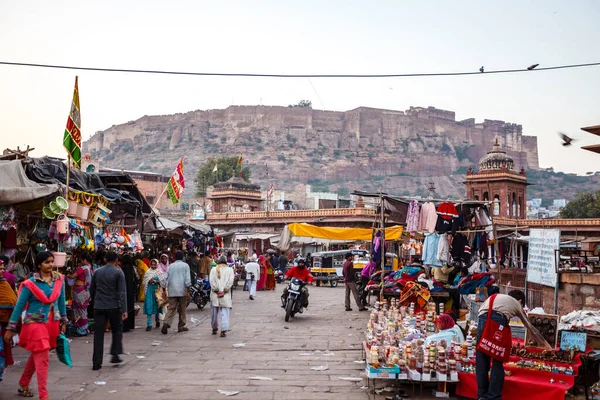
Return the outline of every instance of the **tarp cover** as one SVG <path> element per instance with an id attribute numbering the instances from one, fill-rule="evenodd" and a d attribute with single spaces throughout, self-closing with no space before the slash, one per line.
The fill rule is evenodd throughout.
<path id="1" fill-rule="evenodd" d="M 129 191 L 106 187 L 101 178 L 101 175 L 93 173 L 86 173 L 76 169 L 72 168 L 70 174 L 69 185 L 71 189 L 101 195 L 112 203 L 123 204 L 129 204 L 136 207 L 141 208 L 146 205 L 145 200 L 141 200 L 133 196 Z M 27 176 L 32 180 L 39 183 L 50 184 L 55 184 L 60 183 L 66 185 L 66 179 L 67 169 L 64 162 L 58 159 L 47 157 L 41 158 L 33 158 L 26 168 Z M 149 212 L 152 210 L 147 205 L 145 212 Z"/>
<path id="2" fill-rule="evenodd" d="M 53 184 L 41 185 L 29 179 L 26 175 L 20 160 L 13 160 L 0 162 L 0 205 L 7 205 L 21 203 L 42 198 L 59 193 L 61 187 L 57 184 Z"/>
<path id="3" fill-rule="evenodd" d="M 327 227 L 320 227 L 304 223 L 293 223 L 288 225 L 288 229 L 294 236 L 298 236 L 336 240 L 363 241 L 371 241 L 373 233 L 371 228 L 349 228 Z M 385 229 L 385 240 L 397 240 L 401 238 L 403 230 L 403 226 L 393 226 Z"/>
<path id="4" fill-rule="evenodd" d="M 372 239 L 372 229 L 368 228 L 348 228 L 326 227 L 320 227 L 304 223 L 292 223 L 285 227 L 278 242 L 277 247 L 284 251 L 288 251 L 292 244 L 305 242 L 299 238 L 303 238 L 326 239 L 332 241 L 366 241 L 370 242 Z M 385 240 L 399 240 L 402 236 L 403 226 L 393 226 L 385 229 Z"/>

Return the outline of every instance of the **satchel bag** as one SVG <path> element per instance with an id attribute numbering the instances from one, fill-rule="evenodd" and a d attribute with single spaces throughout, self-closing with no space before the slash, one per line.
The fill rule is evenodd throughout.
<path id="1" fill-rule="evenodd" d="M 164 305 L 168 303 L 168 299 L 165 298 L 163 292 L 162 287 L 161 289 L 160 287 L 156 289 L 154 294 L 155 294 L 156 299 L 158 308 L 160 308 L 164 306 Z"/>
<path id="2" fill-rule="evenodd" d="M 505 326 L 492 320 L 493 303 L 497 295 L 495 294 L 489 298 L 488 313 L 484 329 L 476 349 L 496 360 L 504 362 L 509 361 L 512 344 L 512 335 L 510 326 Z"/>

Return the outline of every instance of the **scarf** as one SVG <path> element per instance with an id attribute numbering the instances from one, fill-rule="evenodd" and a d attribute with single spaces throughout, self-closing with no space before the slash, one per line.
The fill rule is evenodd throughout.
<path id="1" fill-rule="evenodd" d="M 17 296 L 15 292 L 10 285 L 7 280 L 0 278 L 0 309 L 12 309 L 16 304 L 17 300 Z"/>
<path id="2" fill-rule="evenodd" d="M 160 268 L 152 269 L 150 268 L 144 275 L 142 285 L 143 283 L 144 288 L 144 292 L 146 292 L 148 287 L 149 282 L 155 277 L 158 277 L 160 282 L 163 278 L 163 274 Z"/>
<path id="3" fill-rule="evenodd" d="M 164 265 L 162 262 L 159 262 L 158 267 L 162 272 L 162 273 L 166 273 L 167 270 L 169 265 L 168 256 L 167 254 L 162 254 L 160 257 L 161 260 L 163 256 L 166 257 L 167 257 L 167 261 Z"/>
<path id="4" fill-rule="evenodd" d="M 61 275 L 59 278 L 54 281 L 54 285 L 50 297 L 47 297 L 45 293 L 31 280 L 27 280 L 23 282 L 23 285 L 28 288 L 31 292 L 38 300 L 44 304 L 50 304 L 55 302 L 61 294 L 63 285 L 63 279 Z"/>

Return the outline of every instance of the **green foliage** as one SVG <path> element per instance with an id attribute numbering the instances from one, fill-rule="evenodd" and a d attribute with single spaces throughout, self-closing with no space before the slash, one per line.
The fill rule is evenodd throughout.
<path id="1" fill-rule="evenodd" d="M 299 107 L 301 108 L 312 107 L 312 102 L 309 100 L 301 100 L 296 104 L 291 105 L 293 104 L 288 105 L 289 108 L 294 108 Z"/>
<path id="2" fill-rule="evenodd" d="M 286 161 L 286 157 L 282 154 L 279 154 L 277 157 L 278 161 L 284 162 Z"/>
<path id="3" fill-rule="evenodd" d="M 562 209 L 560 214 L 562 218 L 600 218 L 600 191 L 595 192 L 582 192 L 577 194 L 576 198 L 568 203 L 566 207 Z"/>
<path id="4" fill-rule="evenodd" d="M 343 186 L 341 187 L 339 187 L 337 191 L 338 195 L 341 196 L 345 197 L 349 196 L 350 191 L 347 187 Z"/>
<path id="5" fill-rule="evenodd" d="M 334 150 L 333 154 L 335 158 L 339 158 L 341 154 L 340 150 Z"/>
<path id="6" fill-rule="evenodd" d="M 265 148 L 261 145 L 258 145 L 256 148 L 257 151 L 263 151 L 264 149 Z"/>
<path id="7" fill-rule="evenodd" d="M 226 143 L 226 138 L 227 137 L 223 136 L 220 138 L 221 143 L 224 144 Z"/>
<path id="8" fill-rule="evenodd" d="M 256 140 L 256 142 L 260 144 L 261 142 L 262 144 L 262 139 L 259 137 L 257 137 Z"/>
<path id="9" fill-rule="evenodd" d="M 195 181 L 197 186 L 196 193 L 197 196 L 205 196 L 205 188 L 216 183 L 218 177 L 218 182 L 225 182 L 233 176 L 239 176 L 240 172 L 240 168 L 238 165 L 238 156 L 227 157 L 209 158 L 198 170 Z M 250 182 L 251 176 L 251 171 L 249 167 L 242 167 L 242 177 L 245 181 Z M 217 166 L 218 172 L 212 172 L 216 164 Z"/>
<path id="10" fill-rule="evenodd" d="M 465 160 L 469 160 L 469 158 L 467 154 L 467 149 L 470 147 L 468 146 L 455 146 L 455 149 L 456 155 L 459 161 Z"/>
<path id="11" fill-rule="evenodd" d="M 443 143 L 441 150 L 442 152 L 447 153 L 452 151 L 451 147 L 446 143 Z"/>

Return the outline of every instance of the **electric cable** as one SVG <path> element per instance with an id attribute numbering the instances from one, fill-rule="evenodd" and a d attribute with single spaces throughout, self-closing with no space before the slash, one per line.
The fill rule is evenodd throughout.
<path id="1" fill-rule="evenodd" d="M 44 68 L 106 72 L 140 73 L 149 74 L 178 75 L 226 77 L 276 78 L 388 78 L 421 77 L 460 76 L 499 74 L 531 72 L 578 68 L 600 66 L 600 62 L 551 66 L 532 69 L 524 68 L 518 69 L 493 70 L 482 72 L 474 71 L 452 72 L 428 73 L 366 74 L 286 74 L 250 73 L 197 72 L 154 70 L 130 69 L 72 66 L 49 64 L 26 63 L 16 62 L 0 61 L 0 65 Z"/>

